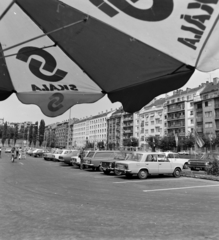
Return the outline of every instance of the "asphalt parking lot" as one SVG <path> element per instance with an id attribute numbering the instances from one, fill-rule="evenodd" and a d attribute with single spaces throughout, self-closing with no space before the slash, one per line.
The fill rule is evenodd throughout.
<path id="1" fill-rule="evenodd" d="M 148 239 L 192 239 L 196 240 L 209 239 L 219 239 L 218 223 L 219 219 L 219 182 L 184 177 L 176 178 L 169 176 L 152 176 L 145 180 L 140 180 L 136 177 L 129 179 L 122 176 L 118 177 L 89 170 L 82 170 L 56 162 L 45 161 L 41 158 L 29 158 L 12 163 L 6 158 L 1 159 L 0 170 L 0 212 L 1 216 L 0 223 L 0 230 L 2 239 L 56 239 Z"/>

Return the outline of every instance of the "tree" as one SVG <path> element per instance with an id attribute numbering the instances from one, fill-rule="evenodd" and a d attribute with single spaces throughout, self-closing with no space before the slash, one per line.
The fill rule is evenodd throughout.
<path id="1" fill-rule="evenodd" d="M 15 145 L 18 138 L 18 126 L 16 123 L 14 131 L 14 137 L 13 135 L 14 141 L 14 145 Z"/>
<path id="2" fill-rule="evenodd" d="M 40 121 L 39 132 L 39 146 L 41 146 L 43 142 L 44 138 L 45 128 L 45 122 L 43 119 Z"/>
<path id="3" fill-rule="evenodd" d="M 176 143 L 174 135 L 167 135 L 169 136 L 165 136 L 159 140 L 159 144 L 158 145 L 161 150 L 165 151 L 170 150 L 176 147 Z"/>
<path id="4" fill-rule="evenodd" d="M 13 128 L 9 127 L 7 129 L 7 135 L 8 145 L 10 146 L 11 133 L 12 129 Z"/>
<path id="5" fill-rule="evenodd" d="M 35 147 L 36 145 L 36 144 L 38 136 L 38 120 L 33 127 L 33 143 Z"/>
<path id="6" fill-rule="evenodd" d="M 156 148 L 157 147 L 159 146 L 159 137 L 155 136 L 150 136 L 146 138 L 146 140 L 148 144 L 151 148 L 154 153 Z"/>
<path id="7" fill-rule="evenodd" d="M 4 125 L 2 135 L 2 143 L 4 147 L 5 140 L 7 139 L 7 122 L 5 122 Z"/>
<path id="8" fill-rule="evenodd" d="M 28 127 L 25 127 L 24 132 L 24 140 L 28 140 Z"/>
<path id="9" fill-rule="evenodd" d="M 33 139 L 33 126 L 32 123 L 29 129 L 29 134 L 28 138 L 29 142 L 29 146 L 31 146 Z"/>
<path id="10" fill-rule="evenodd" d="M 97 143 L 98 148 L 100 149 L 104 149 L 105 148 L 104 143 L 105 142 L 101 141 Z"/>

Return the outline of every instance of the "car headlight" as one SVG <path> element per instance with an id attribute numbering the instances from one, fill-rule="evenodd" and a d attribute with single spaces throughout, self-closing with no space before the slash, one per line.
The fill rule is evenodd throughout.
<path id="1" fill-rule="evenodd" d="M 206 166 L 209 165 L 209 162 L 206 162 L 205 164 Z"/>

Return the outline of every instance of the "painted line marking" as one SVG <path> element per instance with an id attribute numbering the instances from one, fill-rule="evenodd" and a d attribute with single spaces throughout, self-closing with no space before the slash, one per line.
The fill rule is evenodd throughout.
<path id="1" fill-rule="evenodd" d="M 24 165 L 22 162 L 19 162 L 19 164 Z"/>
<path id="2" fill-rule="evenodd" d="M 161 181 L 159 182 L 164 181 L 179 181 L 184 179 L 182 178 L 178 179 L 180 178 L 170 178 L 168 179 L 156 179 L 152 180 L 154 179 L 148 180 L 140 180 L 130 181 L 132 180 L 128 181 L 118 182 L 112 182 L 116 184 L 125 183 L 142 183 L 147 182 L 151 183 L 149 182 Z"/>
<path id="3" fill-rule="evenodd" d="M 214 187 L 219 187 L 219 183 L 218 185 L 209 185 L 195 186 L 188 187 L 174 188 L 160 189 L 145 190 L 142 191 L 144 192 L 155 192 L 164 191 L 179 190 L 188 189 L 199 188 Z"/>

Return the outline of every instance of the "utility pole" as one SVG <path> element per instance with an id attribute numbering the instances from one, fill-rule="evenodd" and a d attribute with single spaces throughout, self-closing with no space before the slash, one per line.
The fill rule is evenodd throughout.
<path id="1" fill-rule="evenodd" d="M 69 149 L 69 141 L 71 133 L 70 130 L 71 114 L 71 107 L 69 111 L 69 115 L 68 128 L 67 141 L 67 149 Z"/>

